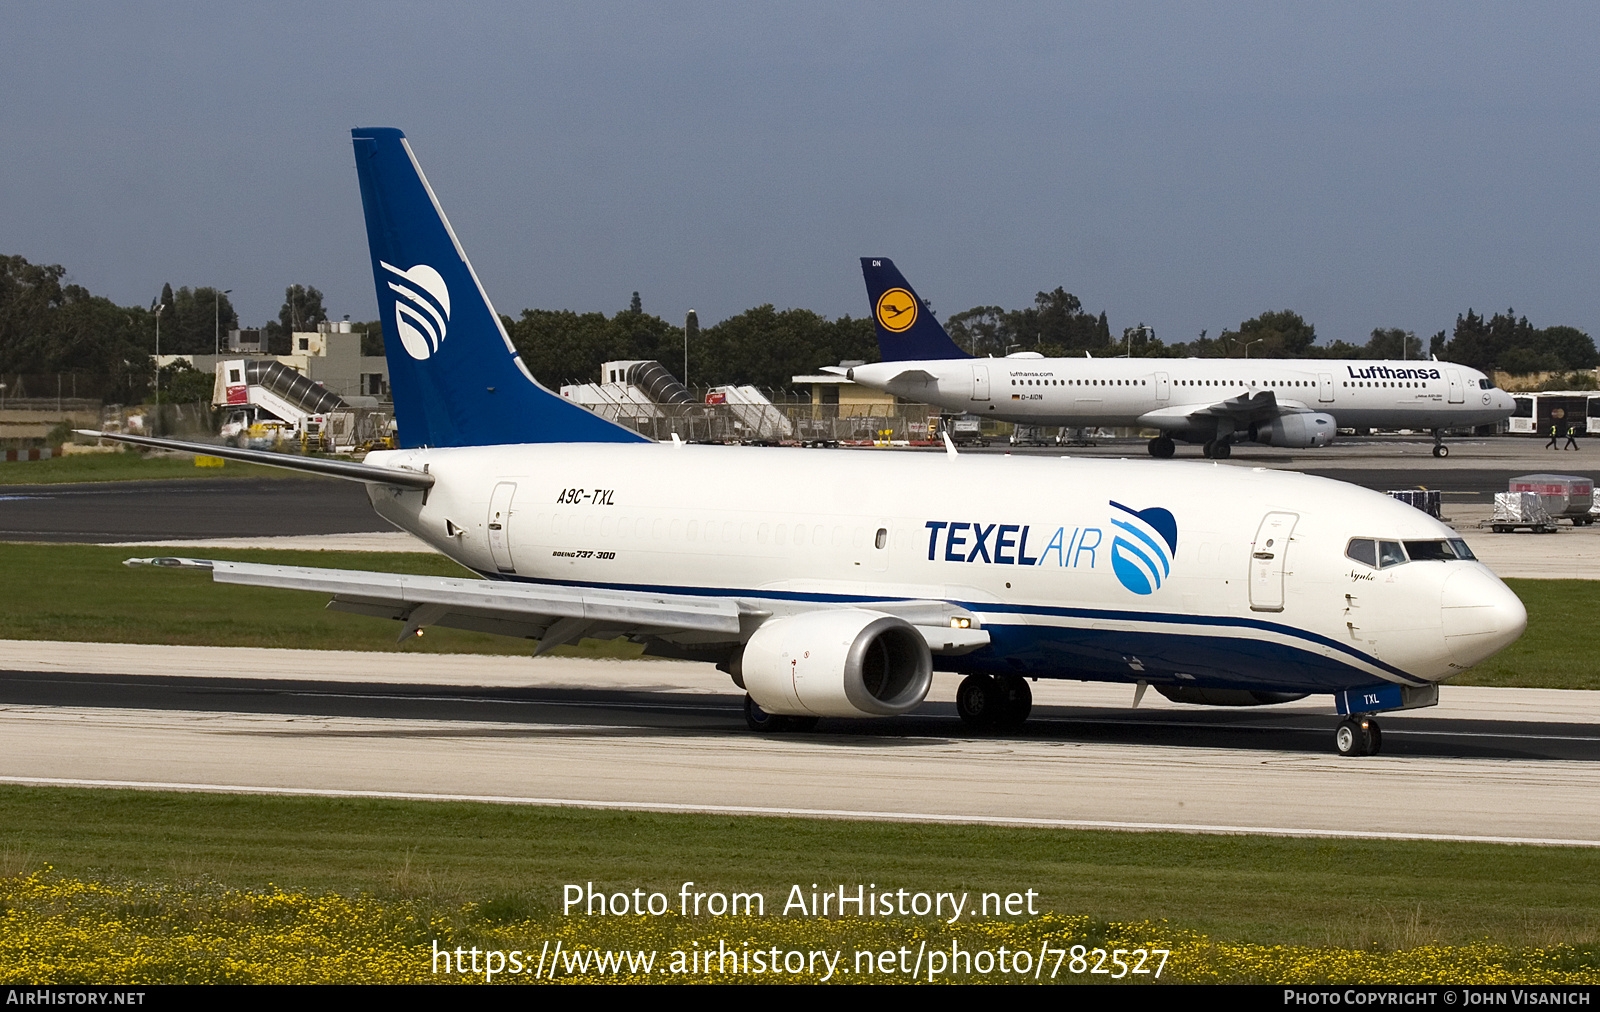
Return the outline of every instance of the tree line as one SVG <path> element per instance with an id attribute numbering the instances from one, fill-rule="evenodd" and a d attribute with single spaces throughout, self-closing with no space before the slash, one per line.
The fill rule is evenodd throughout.
<path id="1" fill-rule="evenodd" d="M 1425 341 L 1409 330 L 1377 327 L 1365 343 L 1318 342 L 1314 326 L 1292 310 L 1267 311 L 1215 336 L 1168 344 L 1142 323 L 1112 335 L 1106 312 L 1090 313 L 1076 296 L 1058 287 L 1019 309 L 983 305 L 949 316 L 944 323 L 954 342 L 978 357 L 1026 351 L 1052 356 L 1220 357 L 1389 359 L 1437 357 L 1472 367 L 1516 373 L 1588 370 L 1600 363 L 1593 339 L 1574 326 L 1537 327 L 1511 310 L 1484 318 L 1471 309 Z M 695 385 L 750 384 L 765 388 L 785 388 L 795 376 L 846 360 L 875 361 L 879 357 L 871 318 L 829 318 L 809 310 L 761 305 L 703 328 L 693 316 L 680 325 L 646 312 L 636 291 L 625 308 L 613 313 L 531 309 L 501 320 L 530 371 L 547 387 L 597 380 L 603 361 L 654 358 L 680 374 L 687 339 L 688 380 Z M 19 256 L 0 256 L 0 373 L 77 373 L 98 376 L 108 399 L 135 404 L 149 393 L 158 305 L 162 354 L 209 354 L 239 319 L 226 294 L 210 287 L 163 287 L 150 306 L 120 306 L 69 281 L 61 265 L 36 265 Z M 263 328 L 269 353 L 288 354 L 291 332 L 312 329 L 327 318 L 323 294 L 312 285 L 289 285 L 277 318 Z M 383 354 L 382 327 L 374 321 L 352 325 L 362 336 L 362 354 Z M 174 389 L 164 373 L 162 389 Z"/>
<path id="2" fill-rule="evenodd" d="M 954 341 L 973 355 L 1002 355 L 1027 350 L 1051 357 L 1095 356 L 1310 358 L 1333 359 L 1421 359 L 1430 355 L 1487 372 L 1498 370 L 1513 374 L 1590 370 L 1600 364 L 1593 338 L 1577 328 L 1563 325 L 1537 328 L 1511 310 L 1485 318 L 1471 309 L 1457 317 L 1453 331 L 1440 330 L 1425 341 L 1409 329 L 1375 328 L 1362 344 L 1340 340 L 1319 344 L 1314 326 L 1293 310 L 1267 311 L 1211 338 L 1204 330 L 1194 341 L 1165 343 L 1145 324 L 1124 328 L 1120 337 L 1113 338 L 1104 311 L 1097 316 L 1084 310 L 1080 300 L 1060 287 L 1051 292 L 1038 292 L 1033 306 L 1010 311 L 998 306 L 980 306 L 949 317 L 944 325 Z"/>

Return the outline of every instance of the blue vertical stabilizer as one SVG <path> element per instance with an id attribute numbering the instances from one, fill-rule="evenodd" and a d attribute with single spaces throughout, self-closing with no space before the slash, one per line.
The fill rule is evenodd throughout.
<path id="1" fill-rule="evenodd" d="M 364 128 L 352 133 L 401 447 L 464 446 L 552 442 L 638 442 L 646 439 L 554 394 L 537 383 L 519 357 L 465 255 L 401 131 L 390 128 Z"/>
<path id="2" fill-rule="evenodd" d="M 882 359 L 889 362 L 898 361 L 959 359 L 972 357 L 954 343 L 890 259 L 863 257 L 861 263 Z"/>

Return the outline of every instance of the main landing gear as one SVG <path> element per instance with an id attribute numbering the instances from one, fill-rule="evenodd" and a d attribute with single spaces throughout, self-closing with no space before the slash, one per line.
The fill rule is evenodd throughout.
<path id="1" fill-rule="evenodd" d="M 817 725 L 819 718 L 815 716 L 796 716 L 766 713 L 748 694 L 744 701 L 744 712 L 747 725 L 752 731 L 764 733 L 805 732 L 813 730 Z"/>
<path id="2" fill-rule="evenodd" d="M 1370 715 L 1360 715 L 1347 718 L 1338 725 L 1335 732 L 1335 747 L 1340 756 L 1361 756 L 1376 755 L 1381 751 L 1382 739 L 1381 730 L 1376 720 Z"/>
<path id="3" fill-rule="evenodd" d="M 1449 456 L 1449 448 L 1442 442 L 1442 431 L 1436 428 L 1433 433 L 1434 437 L 1433 455 L 1439 458 L 1443 458 Z"/>
<path id="4" fill-rule="evenodd" d="M 1225 439 L 1217 439 L 1206 442 L 1203 446 L 1203 455 L 1210 459 L 1228 459 L 1231 454 L 1231 443 Z"/>
<path id="5" fill-rule="evenodd" d="M 1158 459 L 1168 459 L 1173 457 L 1175 453 L 1175 442 L 1170 436 L 1162 435 L 1150 440 L 1147 445 L 1150 455 Z"/>
<path id="6" fill-rule="evenodd" d="M 1021 726 L 1030 714 L 1032 702 L 1031 691 L 1025 679 L 1019 676 L 995 676 L 976 674 L 963 679 L 956 696 L 957 711 L 964 723 L 975 729 L 988 730 L 1012 730 Z"/>

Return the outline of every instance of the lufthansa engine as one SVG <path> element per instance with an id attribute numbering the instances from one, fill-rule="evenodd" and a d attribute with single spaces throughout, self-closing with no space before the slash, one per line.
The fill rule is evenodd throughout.
<path id="1" fill-rule="evenodd" d="M 768 713 L 799 716 L 850 717 L 885 716 L 906 713 L 922 703 L 932 683 L 932 657 L 925 638 L 909 623 L 897 617 L 861 610 L 829 610 L 772 619 L 763 624 L 747 642 L 735 668 L 736 678 L 760 707 Z"/>
<path id="2" fill-rule="evenodd" d="M 1254 441 L 1268 445 L 1296 448 L 1322 447 L 1331 443 L 1336 433 L 1337 423 L 1333 416 L 1325 413 L 1301 413 L 1283 415 L 1251 426 L 1251 436 Z"/>

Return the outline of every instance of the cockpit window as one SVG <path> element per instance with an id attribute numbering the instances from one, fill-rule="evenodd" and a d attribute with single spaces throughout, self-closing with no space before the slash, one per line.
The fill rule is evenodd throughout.
<path id="1" fill-rule="evenodd" d="M 1417 561 L 1436 561 L 1453 560 L 1455 555 L 1453 550 L 1447 541 L 1406 541 L 1405 547 L 1411 559 Z"/>
<path id="2" fill-rule="evenodd" d="M 1475 557 L 1462 539 L 1450 539 L 1436 541 L 1405 541 L 1405 548 L 1410 558 L 1415 561 L 1434 561 L 1473 560 Z"/>
<path id="3" fill-rule="evenodd" d="M 1400 543 L 1391 541 L 1378 541 L 1378 548 L 1379 568 L 1385 568 L 1402 564 L 1406 562 L 1407 558 Z"/>
<path id="4" fill-rule="evenodd" d="M 1346 557 L 1374 568 L 1387 568 L 1403 564 L 1409 561 L 1435 561 L 1476 560 L 1473 554 L 1463 539 L 1419 540 L 1400 542 L 1355 537 L 1348 542 Z"/>
<path id="5" fill-rule="evenodd" d="M 1346 553 L 1347 557 L 1370 567 L 1376 568 L 1377 564 L 1376 543 L 1373 539 L 1355 538 L 1349 542 Z"/>

